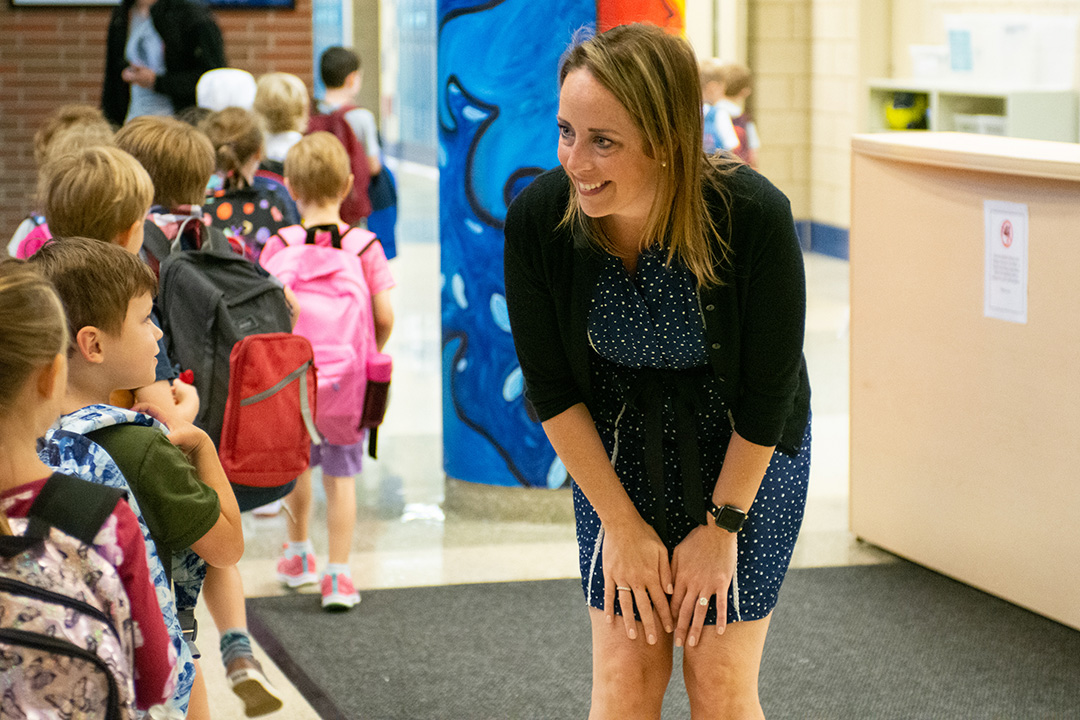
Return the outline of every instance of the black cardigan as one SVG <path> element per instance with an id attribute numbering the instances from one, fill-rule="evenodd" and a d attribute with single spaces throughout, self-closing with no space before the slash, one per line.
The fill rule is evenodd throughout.
<path id="1" fill-rule="evenodd" d="M 196 104 L 196 85 L 202 74 L 209 70 L 226 66 L 222 34 L 212 15 L 205 5 L 195 0 L 158 0 L 150 7 L 150 16 L 155 29 L 163 40 L 166 72 L 158 76 L 153 89 L 171 98 L 175 113 Z M 120 76 L 127 64 L 124 52 L 128 36 L 130 10 L 136 0 L 124 0 L 113 10 L 107 34 L 105 74 L 103 84 L 101 103 L 104 115 L 114 125 L 123 125 L 130 101 L 130 87 Z"/>
<path id="2" fill-rule="evenodd" d="M 705 324 L 710 364 L 720 384 L 740 437 L 762 446 L 776 445 L 791 455 L 798 452 L 808 418 L 810 389 L 802 351 L 805 320 L 805 283 L 802 255 L 787 198 L 760 174 L 745 166 L 725 178 L 732 204 L 731 228 L 723 201 L 710 191 L 706 198 L 717 225 L 730 241 L 733 256 L 730 268 L 717 267 L 725 285 L 698 291 Z M 588 312 L 602 257 L 579 233 L 556 228 L 569 201 L 569 181 L 564 171 L 560 167 L 540 175 L 512 202 L 506 218 L 504 255 L 506 295 L 515 347 L 525 380 L 526 395 L 542 422 L 579 403 L 592 404 L 587 333 Z"/>

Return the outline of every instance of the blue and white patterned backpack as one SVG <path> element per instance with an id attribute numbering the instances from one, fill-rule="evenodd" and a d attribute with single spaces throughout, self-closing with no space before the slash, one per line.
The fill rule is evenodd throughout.
<path id="1" fill-rule="evenodd" d="M 67 415 L 61 416 L 40 442 L 39 455 L 45 463 L 55 470 L 99 484 L 127 491 L 129 505 L 139 521 L 147 551 L 147 564 L 172 645 L 177 657 L 177 687 L 169 709 L 180 717 L 186 715 L 195 673 L 194 661 L 178 620 L 178 607 L 193 610 L 199 587 L 205 574 L 205 563 L 192 552 L 193 558 L 184 557 L 172 563 L 174 584 L 177 589 L 175 599 L 141 511 L 123 475 L 111 457 L 101 446 L 86 437 L 87 433 L 112 425 L 131 424 L 160 428 L 167 433 L 163 425 L 148 415 L 107 405 L 92 405 Z"/>

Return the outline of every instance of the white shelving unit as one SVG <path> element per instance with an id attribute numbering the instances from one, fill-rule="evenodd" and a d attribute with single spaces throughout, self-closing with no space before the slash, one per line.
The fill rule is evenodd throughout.
<path id="1" fill-rule="evenodd" d="M 928 100 L 928 115 L 929 131 L 966 131 L 971 116 L 994 116 L 1003 118 L 1003 134 L 1012 137 L 1071 142 L 1078 142 L 1078 98 L 1075 90 L 1047 91 L 1024 89 L 984 88 L 924 80 L 876 79 L 869 82 L 869 115 L 867 129 L 872 132 L 890 130 L 887 124 L 884 109 L 896 92 L 907 92 L 925 95 Z"/>

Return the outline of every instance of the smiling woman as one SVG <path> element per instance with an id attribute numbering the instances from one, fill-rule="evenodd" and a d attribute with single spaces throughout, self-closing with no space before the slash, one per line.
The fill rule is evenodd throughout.
<path id="1" fill-rule="evenodd" d="M 801 522 L 809 470 L 809 385 L 802 355 L 805 297 L 802 257 L 787 199 L 764 178 L 729 155 L 705 156 L 696 58 L 686 42 L 649 25 L 619 26 L 570 48 L 560 69 L 559 167 L 540 176 L 510 205 L 505 228 L 506 301 L 526 394 L 573 482 L 582 583 L 592 622 L 593 664 L 592 718 L 659 717 L 676 647 L 685 645 L 684 674 L 693 717 L 761 717 L 757 675 L 767 627 Z"/>

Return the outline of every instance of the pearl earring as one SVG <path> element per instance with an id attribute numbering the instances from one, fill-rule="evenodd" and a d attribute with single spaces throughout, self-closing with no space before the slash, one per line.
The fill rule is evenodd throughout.
<path id="1" fill-rule="evenodd" d="M 666 168 L 667 167 L 667 163 L 666 161 L 661 163 L 662 167 Z"/>

